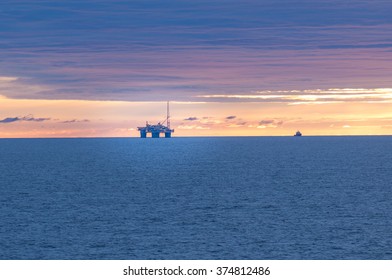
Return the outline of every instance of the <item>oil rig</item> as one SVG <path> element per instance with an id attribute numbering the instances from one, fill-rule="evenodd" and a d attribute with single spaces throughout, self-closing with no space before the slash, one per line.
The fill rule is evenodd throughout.
<path id="1" fill-rule="evenodd" d="M 170 121 L 169 106 L 169 102 L 167 102 L 167 114 L 166 119 L 161 123 L 160 121 L 159 123 L 155 125 L 150 125 L 147 121 L 145 127 L 138 127 L 138 131 L 140 131 L 140 138 L 147 138 L 147 134 L 150 133 L 152 138 L 160 138 L 160 134 L 164 132 L 165 138 L 171 138 L 171 135 L 174 131 L 175 130 L 170 128 Z M 166 126 L 164 125 L 166 122 Z"/>

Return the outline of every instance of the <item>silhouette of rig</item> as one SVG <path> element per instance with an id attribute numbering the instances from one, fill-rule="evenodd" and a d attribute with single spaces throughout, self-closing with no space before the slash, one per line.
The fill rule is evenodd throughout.
<path id="1" fill-rule="evenodd" d="M 147 121 L 145 127 L 138 127 L 138 131 L 140 131 L 140 138 L 147 138 L 147 136 L 150 132 L 152 138 L 160 138 L 160 134 L 163 133 L 165 138 L 171 138 L 171 135 L 174 131 L 175 130 L 170 128 L 170 121 L 169 106 L 169 102 L 167 102 L 167 114 L 166 119 L 161 123 L 160 121 L 159 123 L 155 125 L 150 125 Z M 166 126 L 164 125 L 166 122 Z"/>

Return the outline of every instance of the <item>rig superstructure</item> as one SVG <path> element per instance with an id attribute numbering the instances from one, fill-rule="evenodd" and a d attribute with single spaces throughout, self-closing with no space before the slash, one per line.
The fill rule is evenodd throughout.
<path id="1" fill-rule="evenodd" d="M 165 138 L 171 138 L 171 135 L 174 131 L 175 130 L 170 128 L 170 121 L 169 106 L 169 102 L 167 102 L 167 114 L 166 119 L 161 123 L 160 121 L 159 123 L 155 125 L 150 125 L 147 121 L 145 127 L 138 127 L 138 131 L 140 131 L 140 138 L 147 138 L 147 134 L 150 133 L 152 138 L 160 138 L 160 134 L 164 132 Z M 166 122 L 166 126 L 164 125 Z"/>

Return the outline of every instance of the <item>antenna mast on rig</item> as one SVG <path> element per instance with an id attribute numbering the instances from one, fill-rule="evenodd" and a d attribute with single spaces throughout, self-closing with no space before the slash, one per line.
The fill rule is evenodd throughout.
<path id="1" fill-rule="evenodd" d="M 167 126 L 170 130 L 170 116 L 169 105 L 169 101 L 167 101 Z"/>

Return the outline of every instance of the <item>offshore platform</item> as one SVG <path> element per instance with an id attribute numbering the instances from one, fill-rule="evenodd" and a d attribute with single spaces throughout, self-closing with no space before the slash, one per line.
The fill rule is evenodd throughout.
<path id="1" fill-rule="evenodd" d="M 175 130 L 170 128 L 170 121 L 169 106 L 169 102 L 167 102 L 167 114 L 166 119 L 161 123 L 160 121 L 159 123 L 155 125 L 150 125 L 147 121 L 145 127 L 138 127 L 138 131 L 140 131 L 140 138 L 147 138 L 147 134 L 150 133 L 152 138 L 160 138 L 160 134 L 164 132 L 165 138 L 171 138 L 171 135 L 174 131 Z M 164 125 L 166 122 L 166 126 Z"/>

